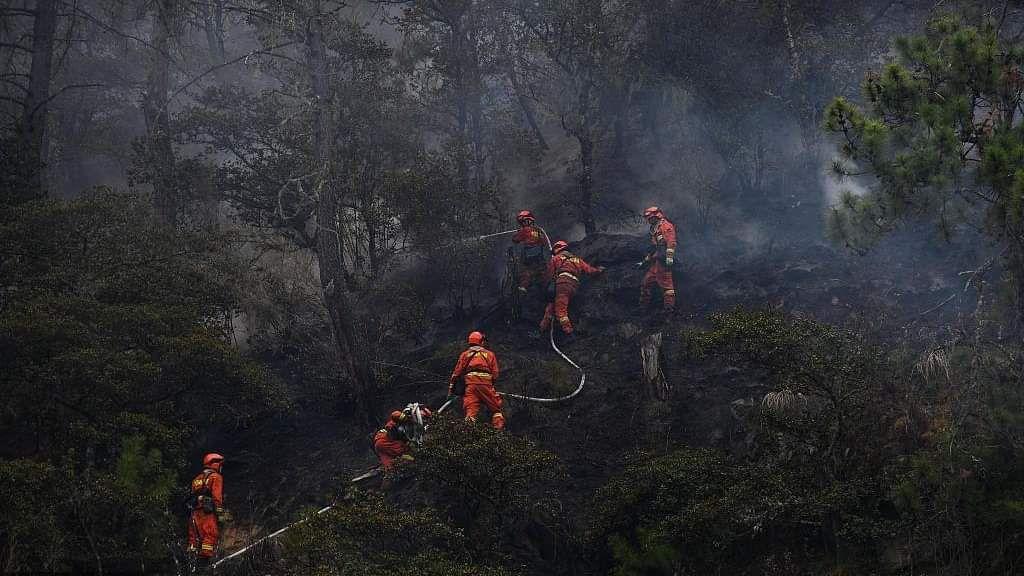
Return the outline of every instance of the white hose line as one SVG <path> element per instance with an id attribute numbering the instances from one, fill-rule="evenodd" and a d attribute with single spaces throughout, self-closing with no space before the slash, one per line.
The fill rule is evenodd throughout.
<path id="1" fill-rule="evenodd" d="M 551 346 L 563 359 L 579 371 L 581 375 L 579 386 L 571 394 L 556 398 L 540 398 L 508 393 L 498 393 L 503 396 L 528 401 L 543 403 L 553 403 L 568 400 L 579 394 L 585 385 L 586 374 L 584 370 L 557 347 L 554 340 L 554 325 L 549 332 L 549 338 Z M 270 540 L 298 525 L 307 522 L 312 516 L 288 525 L 272 533 L 217 561 L 210 566 L 214 569 L 224 562 L 241 555 L 260 543 Z M 380 470 L 379 466 L 351 481 L 356 482 L 377 474 Z M 515 232 L 518 230 L 511 230 L 478 237 L 478 241 Z M 423 425 L 418 403 L 414 410 L 418 424 Z M 550 238 L 544 229 L 538 226 L 545 237 L 549 250 L 552 248 Z M 442 413 L 454 400 L 448 400 L 438 409 L 437 414 Z M 318 516 L 333 508 L 332 504 L 317 511 L 313 516 Z M 410 367 L 380 362 L 377 364 L 406 368 Z"/>
<path id="2" fill-rule="evenodd" d="M 509 230 L 490 234 L 483 235 L 476 237 L 476 240 L 481 241 L 490 238 L 514 233 L 518 231 L 518 229 Z"/>
<path id="3" fill-rule="evenodd" d="M 537 228 L 544 234 L 549 251 L 549 253 L 552 249 L 552 243 L 549 236 L 548 235 L 544 229 L 538 225 Z"/>
<path id="4" fill-rule="evenodd" d="M 564 396 L 553 398 L 540 398 L 504 392 L 498 392 L 502 396 L 527 401 L 541 403 L 556 403 L 572 399 L 576 396 L 583 390 L 586 380 L 586 372 L 577 364 L 559 349 L 555 343 L 554 336 L 554 326 L 552 326 L 549 333 L 550 342 L 553 349 L 567 362 L 579 371 L 581 376 L 578 387 L 571 393 Z"/>
<path id="5" fill-rule="evenodd" d="M 549 334 L 550 343 L 552 348 L 557 353 L 567 362 L 579 371 L 581 376 L 578 387 L 571 393 L 562 397 L 552 398 L 541 398 L 515 394 L 511 393 L 499 392 L 500 396 L 541 403 L 554 403 L 568 400 L 573 398 L 581 392 L 584 387 L 586 380 L 586 374 L 584 370 L 557 347 L 554 338 L 554 326 L 552 325 Z M 552 249 L 552 244 L 549 236 L 545 230 L 538 225 L 538 227 L 544 235 L 549 251 Z"/>
<path id="6" fill-rule="evenodd" d="M 298 525 L 306 522 L 313 517 L 310 516 L 281 528 L 273 533 L 263 537 L 243 548 L 217 561 L 211 565 L 211 568 L 215 568 L 222 563 L 239 556 L 243 554 L 255 546 L 261 543 L 274 538 L 294 527 Z M 333 508 L 333 506 L 326 506 L 316 512 L 313 516 L 318 516 Z"/>

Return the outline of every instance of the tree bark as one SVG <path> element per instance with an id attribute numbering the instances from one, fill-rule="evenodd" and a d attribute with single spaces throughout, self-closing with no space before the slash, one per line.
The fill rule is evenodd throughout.
<path id="1" fill-rule="evenodd" d="M 549 147 L 540 127 L 528 98 L 524 92 L 517 75 L 514 64 L 509 66 L 509 78 L 513 88 L 513 91 L 522 110 L 525 118 L 542 150 L 547 151 Z"/>
<path id="2" fill-rule="evenodd" d="M 211 64 L 221 64 L 227 59 L 224 46 L 223 9 L 223 0 L 216 0 L 211 3 L 201 2 L 197 4 L 207 42 Z"/>
<path id="3" fill-rule="evenodd" d="M 150 166 L 154 208 L 159 219 L 165 224 L 172 226 L 176 224 L 179 209 L 174 177 L 175 158 L 171 140 L 168 108 L 169 100 L 168 95 L 170 87 L 168 52 L 169 41 L 172 33 L 175 10 L 174 0 L 158 0 L 153 15 L 152 48 L 149 53 L 145 95 L 142 102 L 147 134 L 147 159 Z"/>
<path id="4" fill-rule="evenodd" d="M 366 354 L 361 349 L 356 329 L 356 320 L 349 298 L 346 275 L 342 223 L 338 218 L 341 211 L 341 198 L 332 177 L 335 169 L 331 151 L 334 130 L 330 108 L 330 97 L 327 78 L 327 62 L 323 37 L 323 17 L 318 3 L 314 3 L 316 13 L 312 15 L 306 41 L 308 65 L 314 100 L 314 142 L 316 157 L 320 170 L 317 186 L 319 197 L 317 209 L 317 253 L 323 301 L 329 315 L 340 362 L 352 380 L 356 402 L 363 410 L 367 418 L 372 416 L 376 408 L 372 394 L 373 380 Z"/>
<path id="5" fill-rule="evenodd" d="M 580 147 L 580 154 L 581 172 L 579 176 L 579 201 L 580 219 L 588 236 L 597 232 L 596 223 L 593 210 L 593 151 L 594 145 L 592 140 L 588 134 L 581 134 L 577 136 Z"/>
<path id="6" fill-rule="evenodd" d="M 798 94 L 797 112 L 801 133 L 801 137 L 805 152 L 805 161 L 808 167 L 813 167 L 817 165 L 818 153 L 818 145 L 820 141 L 821 131 L 817 121 L 815 107 L 808 95 L 806 73 L 802 64 L 802 59 L 797 43 L 790 16 L 791 12 L 791 2 L 787 0 L 782 4 L 782 16 L 786 37 L 786 43 L 790 60 L 790 78 L 793 88 Z"/>
<path id="7" fill-rule="evenodd" d="M 1014 285 L 1015 299 L 1015 313 L 1017 337 L 1020 346 L 1024 351 L 1024 238 L 1011 238 L 1008 253 L 1008 262 L 1011 280 Z M 1021 353 L 1021 378 L 1024 379 L 1024 353 Z"/>
<path id="8" fill-rule="evenodd" d="M 33 194 L 41 196 L 45 194 L 45 169 L 48 159 L 47 119 L 50 86 L 52 77 L 52 64 L 53 46 L 57 17 L 57 0 L 38 0 L 34 12 L 32 47 L 32 57 L 29 81 L 29 90 L 24 103 L 22 123 L 24 146 L 29 162 L 28 170 L 29 184 Z"/>

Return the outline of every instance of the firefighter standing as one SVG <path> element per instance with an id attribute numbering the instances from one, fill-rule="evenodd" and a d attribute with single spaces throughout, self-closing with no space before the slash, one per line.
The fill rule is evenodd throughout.
<path id="1" fill-rule="evenodd" d="M 475 422 L 482 403 L 491 413 L 491 424 L 496 429 L 504 429 L 505 419 L 502 412 L 503 402 L 493 386 L 500 373 L 496 354 L 484 347 L 484 337 L 481 332 L 476 331 L 469 333 L 468 340 L 470 347 L 461 354 L 450 378 L 448 392 L 450 401 L 461 392 L 466 420 Z M 460 389 L 460 383 L 465 387 Z"/>
<path id="2" fill-rule="evenodd" d="M 420 424 L 411 412 L 410 407 L 403 411 L 394 410 L 383 428 L 376 432 L 373 439 L 373 447 L 382 467 L 385 472 L 391 471 L 397 459 L 413 459 L 409 453 L 409 442 L 415 437 L 416 429 Z M 431 411 L 427 408 L 421 406 L 420 411 L 422 418 L 427 418 L 431 417 Z"/>
<path id="3" fill-rule="evenodd" d="M 674 225 L 667 219 L 661 209 L 653 205 L 645 210 L 644 217 L 650 225 L 650 238 L 652 246 L 642 262 L 638 263 L 638 267 L 649 266 L 643 278 L 641 286 L 640 304 L 645 307 L 650 304 L 652 287 L 656 283 L 663 292 L 663 309 L 667 314 L 674 310 L 675 302 L 675 291 L 672 270 L 676 248 L 676 233 Z"/>
<path id="4" fill-rule="evenodd" d="M 534 216 L 528 209 L 518 212 L 517 221 L 520 227 L 512 239 L 513 243 L 521 245 L 520 260 L 520 269 L 518 275 L 518 289 L 521 295 L 525 295 L 534 283 L 542 283 L 545 271 L 544 253 L 546 244 L 546 237 L 541 229 L 536 225 Z"/>
<path id="5" fill-rule="evenodd" d="M 546 331 L 551 327 L 552 316 L 557 318 L 562 331 L 567 335 L 571 335 L 574 329 L 568 315 L 569 305 L 580 284 L 580 278 L 585 275 L 595 275 L 603 272 L 605 268 L 592 266 L 581 258 L 568 251 L 568 245 L 565 241 L 559 240 L 552 245 L 552 256 L 546 268 L 545 277 L 549 285 L 553 284 L 554 290 L 554 300 L 547 305 L 540 327 L 541 332 Z"/>
<path id="6" fill-rule="evenodd" d="M 231 521 L 230 513 L 223 506 L 223 477 L 221 471 L 224 458 L 219 454 L 211 453 L 205 455 L 203 461 L 204 470 L 193 479 L 191 485 L 190 513 L 188 533 L 189 552 L 195 554 L 201 563 L 208 563 L 214 556 L 218 541 L 221 523 L 227 523 Z"/>

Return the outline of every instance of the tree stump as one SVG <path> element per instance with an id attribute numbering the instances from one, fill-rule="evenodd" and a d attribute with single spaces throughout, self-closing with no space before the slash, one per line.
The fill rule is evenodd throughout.
<path id="1" fill-rule="evenodd" d="M 641 357 L 643 369 L 643 379 L 646 387 L 653 391 L 655 397 L 662 401 L 666 401 L 672 388 L 665 377 L 660 365 L 660 354 L 663 334 L 659 332 L 645 337 L 641 342 Z"/>

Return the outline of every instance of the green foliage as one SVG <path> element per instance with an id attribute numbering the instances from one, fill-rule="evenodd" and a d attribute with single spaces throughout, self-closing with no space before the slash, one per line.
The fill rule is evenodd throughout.
<path id="1" fill-rule="evenodd" d="M 795 415 L 771 420 L 772 427 L 798 438 L 803 447 L 801 452 L 814 454 L 814 460 L 826 466 L 820 471 L 832 478 L 845 478 L 856 470 L 871 465 L 871 460 L 887 450 L 884 437 L 876 432 L 891 425 L 901 414 L 894 402 L 902 396 L 895 383 L 900 381 L 900 370 L 880 347 L 868 343 L 859 335 L 809 320 L 789 317 L 779 313 L 738 311 L 710 316 L 712 330 L 685 340 L 690 352 L 698 355 L 710 353 L 739 353 L 767 371 L 770 384 L 775 390 L 792 392 L 803 407 Z M 841 452 L 843 458 L 830 458 Z"/>
<path id="2" fill-rule="evenodd" d="M 532 442 L 507 432 L 497 431 L 486 425 L 446 419 L 440 419 L 433 424 L 424 444 L 416 453 L 415 470 L 418 482 L 428 490 L 435 505 L 457 520 L 483 556 L 497 560 L 506 556 L 507 547 L 538 514 L 538 508 L 544 508 L 544 515 L 559 519 L 557 493 L 551 484 L 565 478 L 565 473 L 557 457 L 536 447 Z"/>
<path id="3" fill-rule="evenodd" d="M 856 569 L 898 572 L 910 566 L 935 566 L 953 573 L 1005 573 L 1020 545 L 1021 516 L 1018 497 L 1024 476 L 1018 439 L 1022 429 L 1019 352 L 1014 348 L 961 344 L 926 351 L 911 362 L 905 351 L 872 345 L 857 334 L 778 313 L 736 311 L 712 316 L 710 331 L 684 336 L 684 348 L 694 360 L 721 354 L 763 375 L 773 394 L 785 394 L 792 405 L 785 411 L 761 410 L 749 415 L 752 465 L 732 466 L 739 479 L 727 478 L 723 485 L 738 485 L 762 474 L 772 497 L 788 494 L 783 508 L 803 525 L 835 543 L 835 549 L 812 552 L 824 558 L 834 553 L 834 564 Z M 771 547 L 795 550 L 791 534 L 775 533 Z M 900 557 L 882 561 L 881 553 L 895 539 L 903 543 Z M 619 533 L 650 528 L 650 521 L 629 519 Z M 756 490 L 737 496 L 738 501 L 757 502 Z M 627 472 L 626 477 L 638 487 L 645 482 Z M 673 482 L 686 484 L 686 477 L 677 472 Z"/>
<path id="4" fill-rule="evenodd" d="M 377 494 L 356 493 L 327 513 L 312 518 L 289 533 L 285 539 L 284 574 L 303 574 L 388 576 L 399 574 L 503 576 L 516 573 L 502 568 L 479 563 L 474 557 L 464 534 L 446 523 L 429 509 L 404 509 L 387 502 Z"/>
<path id="5" fill-rule="evenodd" d="M 1017 39 L 1001 40 L 996 24 L 989 22 L 974 27 L 954 15 L 934 19 L 922 35 L 903 38 L 896 43 L 898 58 L 879 73 L 869 74 L 863 83 L 867 109 L 855 106 L 843 98 L 836 98 L 826 110 L 825 129 L 839 136 L 841 154 L 855 165 L 851 168 L 840 167 L 840 174 L 870 174 L 874 180 L 870 191 L 862 195 L 844 194 L 828 218 L 832 237 L 857 250 L 864 250 L 909 219 L 931 219 L 946 238 L 963 225 L 986 230 L 996 241 L 1008 247 L 1011 276 L 1019 277 L 1024 255 L 1024 195 L 1024 127 L 1018 118 L 1020 97 L 1024 88 L 1024 50 Z M 1024 322 L 1024 291 L 1017 289 L 1017 321 Z"/>
<path id="6" fill-rule="evenodd" d="M 225 321 L 234 308 L 229 279 L 233 263 L 210 249 L 210 237 L 180 235 L 155 224 L 145 199 L 100 190 L 71 202 L 27 202 L 0 215 L 0 290 L 5 298 L 0 314 L 0 432 L 7 441 L 3 454 L 10 473 L 23 480 L 30 469 L 41 473 L 40 482 L 23 487 L 27 501 L 44 501 L 57 484 L 61 497 L 42 509 L 54 517 L 52 540 L 64 544 L 40 565 L 89 564 L 97 569 L 109 562 L 139 562 L 165 557 L 170 536 L 181 529 L 167 512 L 191 438 L 197 433 L 238 426 L 287 407 L 287 398 L 266 371 L 244 358 L 229 342 Z M 22 557 L 36 558 L 27 540 L 11 540 L 7 562 L 22 566 Z M 18 518 L 0 530 L 25 533 Z"/>
<path id="7" fill-rule="evenodd" d="M 767 545 L 768 536 L 811 534 L 806 527 L 821 523 L 826 509 L 812 495 L 800 492 L 807 480 L 784 470 L 775 470 L 734 462 L 710 450 L 682 448 L 663 456 L 639 453 L 628 466 L 594 494 L 587 523 L 586 542 L 597 551 L 608 545 L 613 575 L 651 574 L 701 574 L 728 566 L 739 571 L 755 566 L 788 545 L 799 552 L 800 546 L 780 539 L 771 546 Z"/>
<path id="8" fill-rule="evenodd" d="M 4 504 L 4 512 L 0 517 L 0 542 L 4 542 L 0 554 L 0 570 L 5 573 L 34 570 L 57 570 L 64 566 L 61 561 L 65 556 L 68 536 L 61 523 L 62 515 L 66 513 L 66 501 L 60 497 L 66 490 L 66 480 L 58 469 L 51 465 L 25 459 L 15 460 L 0 460 L 0 499 Z"/>

